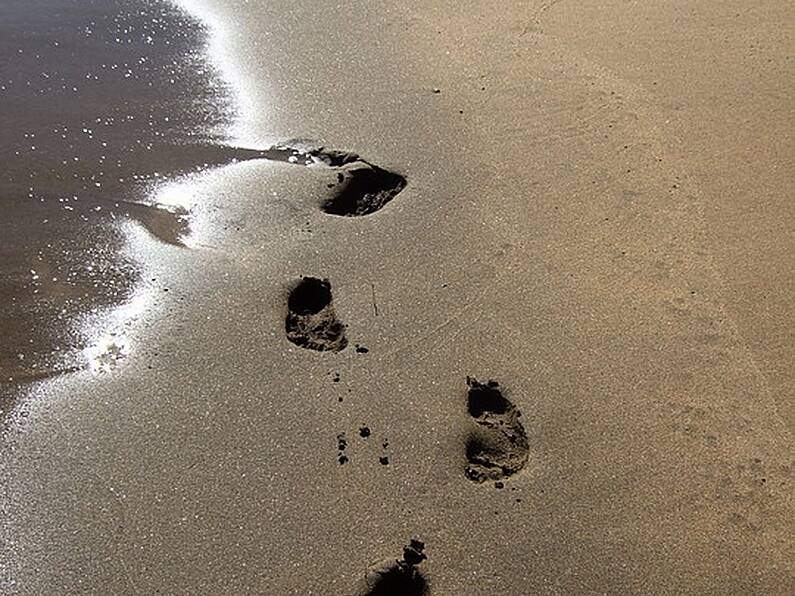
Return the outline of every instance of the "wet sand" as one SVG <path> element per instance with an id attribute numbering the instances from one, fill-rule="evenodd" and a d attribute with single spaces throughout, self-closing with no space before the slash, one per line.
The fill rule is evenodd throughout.
<path id="1" fill-rule="evenodd" d="M 670 2 L 644 12 L 585 4 L 522 4 L 512 9 L 441 3 L 389 10 L 358 2 L 341 11 L 321 12 L 315 5 L 250 2 L 232 7 L 206 0 L 188 6 L 224 28 L 212 46 L 242 89 L 235 129 L 254 139 L 314 139 L 317 146 L 353 151 L 408 183 L 376 212 L 353 218 L 324 211 L 351 167 L 264 159 L 227 166 L 178 183 L 165 194 L 190 197 L 191 230 L 186 247 L 163 242 L 134 221 L 123 225 L 124 250 L 144 281 L 111 316 L 125 350 L 96 371 L 82 369 L 31 386 L 10 417 L 2 448 L 0 587 L 8 593 L 190 593 L 357 594 L 375 591 L 377 572 L 421 573 L 432 594 L 624 593 L 787 594 L 793 586 L 792 428 L 785 408 L 792 346 L 785 326 L 792 276 L 784 267 L 786 230 L 768 229 L 765 240 L 731 214 L 748 195 L 716 174 L 736 170 L 717 139 L 734 138 L 733 151 L 742 153 L 745 141 L 722 131 L 721 117 L 687 98 L 726 97 L 721 77 L 677 77 L 674 66 L 697 63 L 675 32 L 722 53 L 724 27 L 708 24 Z M 793 106 L 784 89 L 788 38 L 762 19 L 751 29 L 782 57 L 781 73 L 741 60 L 716 62 L 766 95 L 770 112 L 786 114 Z M 769 198 L 786 194 L 790 131 L 784 122 L 765 153 L 744 154 L 749 172 L 764 178 Z M 742 292 L 753 254 L 764 255 L 752 280 L 775 296 L 757 311 Z M 734 94 L 731 109 L 765 122 L 752 95 Z M 734 268 L 731 229 L 742 229 L 750 249 Z M 653 53 L 670 59 L 639 73 L 631 67 Z M 296 295 L 302 276 L 314 281 L 316 300 Z M 777 212 L 771 198 L 756 223 Z M 763 333 L 784 328 L 766 345 Z M 708 2 L 718 14 L 731 7 Z"/>
<path id="2" fill-rule="evenodd" d="M 93 338 L 83 336 L 85 315 L 129 300 L 134 284 L 142 282 L 136 262 L 124 258 L 124 222 L 135 221 L 165 242 L 179 245 L 187 227 L 187 215 L 181 205 L 153 204 L 151 188 L 165 178 L 248 157 L 247 152 L 225 146 L 234 103 L 223 82 L 204 56 L 205 36 L 201 23 L 165 2 L 150 4 L 127 0 L 69 2 L 65 0 L 7 0 L 0 9 L 0 54 L 4 59 L 0 80 L 0 157 L 4 165 L 0 183 L 0 255 L 1 259 L 0 296 L 5 306 L 0 315 L 4 340 L 0 350 L 0 414 L 9 407 L 9 396 L 32 379 L 45 378 L 83 365 L 80 355 Z"/>

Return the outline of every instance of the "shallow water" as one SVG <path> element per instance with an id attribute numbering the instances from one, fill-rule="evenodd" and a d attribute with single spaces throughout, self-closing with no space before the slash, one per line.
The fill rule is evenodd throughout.
<path id="1" fill-rule="evenodd" d="M 189 215 L 182 205 L 157 205 L 152 190 L 171 174 L 188 172 L 246 157 L 247 153 L 224 146 L 224 132 L 234 114 L 229 92 L 204 53 L 208 32 L 194 19 L 167 1 L 151 0 L 7 0 L 0 5 L 0 152 L 4 166 L 0 181 L 0 281 L 0 331 L 5 339 L 0 346 L 0 399 L 14 395 L 25 381 L 86 365 L 82 353 L 88 339 L 81 328 L 85 314 L 129 299 L 142 273 L 134 261 L 123 256 L 124 223 L 133 220 L 163 241 L 178 245 L 189 226 Z"/>

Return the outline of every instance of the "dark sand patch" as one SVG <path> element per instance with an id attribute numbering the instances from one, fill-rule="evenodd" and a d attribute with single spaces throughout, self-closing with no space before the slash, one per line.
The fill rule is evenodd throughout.
<path id="1" fill-rule="evenodd" d="M 285 325 L 288 340 L 297 345 L 312 350 L 338 352 L 345 348 L 348 342 L 345 336 L 345 325 L 338 320 L 334 309 L 330 281 L 306 276 L 292 290 L 288 299 L 288 312 Z"/>
<path id="2" fill-rule="evenodd" d="M 135 219 L 142 225 L 154 236 L 163 242 L 176 246 L 184 246 L 183 239 L 189 234 L 189 213 L 185 208 L 137 203 L 131 201 L 124 203 L 125 215 Z"/>
<path id="3" fill-rule="evenodd" d="M 504 397 L 497 382 L 490 380 L 483 384 L 468 376 L 468 413 L 478 425 L 467 439 L 466 448 L 467 465 L 465 473 L 468 478 L 476 482 L 483 482 L 489 480 L 501 480 L 514 474 L 524 468 L 527 462 L 529 449 L 526 433 L 520 419 L 521 413 L 511 401 Z"/>

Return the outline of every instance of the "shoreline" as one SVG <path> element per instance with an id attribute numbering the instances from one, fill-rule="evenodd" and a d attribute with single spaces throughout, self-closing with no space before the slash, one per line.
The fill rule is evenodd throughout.
<path id="1" fill-rule="evenodd" d="M 25 57 L 8 70 L 2 89 L 5 105 L 2 141 L 7 167 L 0 189 L 7 218 L 3 222 L 4 281 L 0 293 L 9 305 L 0 321 L 6 340 L 0 354 L 0 412 L 8 413 L 16 395 L 27 392 L 36 381 L 93 365 L 84 356 L 98 331 L 90 331 L 85 320 L 112 317 L 112 310 L 125 304 L 143 281 L 136 262 L 122 259 L 126 242 L 123 221 L 134 221 L 164 242 L 179 246 L 188 230 L 190 205 L 164 205 L 156 202 L 162 182 L 219 165 L 256 157 L 258 153 L 230 145 L 221 129 L 230 126 L 228 95 L 213 69 L 191 46 L 205 47 L 206 27 L 166 2 L 152 6 L 117 2 L 109 7 L 89 2 L 75 12 L 56 2 L 13 3 L 5 8 L 6 26 L 2 51 Z M 179 62 L 180 76 L 167 74 Z M 194 109 L 184 110 L 186 97 L 194 104 Z M 44 34 L 49 42 L 34 41 Z"/>

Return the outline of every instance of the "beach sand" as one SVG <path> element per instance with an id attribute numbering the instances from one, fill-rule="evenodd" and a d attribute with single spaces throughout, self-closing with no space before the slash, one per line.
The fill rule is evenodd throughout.
<path id="1" fill-rule="evenodd" d="M 512 6 L 438 2 L 386 8 L 358 1 L 334 10 L 317 3 L 195 1 L 185 5 L 217 27 L 211 48 L 238 88 L 240 145 L 264 150 L 269 142 L 351 151 L 408 182 L 381 210 L 356 218 L 323 212 L 351 167 L 254 158 L 177 182 L 174 192 L 189 198 L 192 234 L 183 246 L 162 241 L 132 219 L 123 224 L 124 254 L 138 271 L 127 302 L 110 314 L 119 344 L 95 366 L 20 387 L 1 446 L 0 586 L 6 593 L 373 594 L 378 570 L 423 574 L 431 594 L 641 593 L 664 594 L 788 594 L 793 590 L 792 409 L 792 240 L 787 193 L 792 188 L 791 9 L 766 1 L 749 9 L 727 3 L 517 3 Z M 317 303 L 294 293 L 302 277 L 316 277 Z"/>

